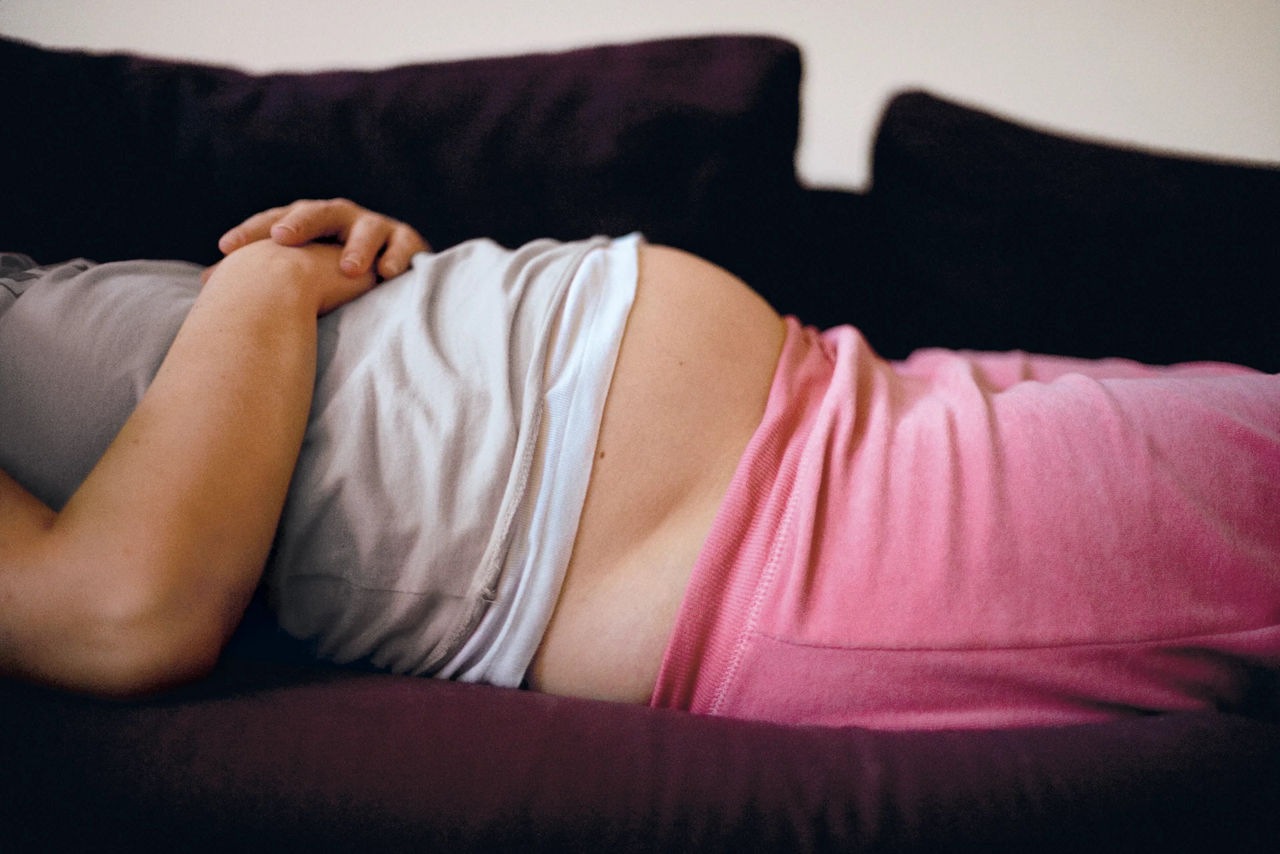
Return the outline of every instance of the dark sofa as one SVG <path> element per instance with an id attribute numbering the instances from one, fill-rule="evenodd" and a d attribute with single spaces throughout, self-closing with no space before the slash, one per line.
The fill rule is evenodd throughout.
<path id="1" fill-rule="evenodd" d="M 480 234 L 506 241 L 632 231 L 703 253 L 742 275 L 782 310 L 819 325 L 852 321 L 889 357 L 925 344 L 1132 356 L 1155 362 L 1216 358 L 1280 370 L 1280 170 L 1131 151 L 1052 135 L 917 91 L 896 97 L 885 109 L 866 192 L 803 187 L 794 174 L 801 58 L 792 44 L 764 37 L 712 37 L 367 71 L 254 76 L 227 69 L 135 57 L 88 55 L 0 39 L 0 85 L 7 116 L 0 142 L 6 200 L 0 207 L 0 247 L 44 259 L 158 257 L 213 261 L 217 234 L 250 212 L 302 196 L 346 196 L 414 223 L 437 248 Z M 213 675 L 148 702 L 102 702 L 0 679 L 0 846 L 7 850 L 414 850 L 1273 851 L 1280 842 L 1280 679 L 1259 673 L 1257 696 L 1240 708 L 1137 717 L 1097 725 L 1001 731 L 885 733 L 854 729 L 788 728 L 324 666 L 282 635 L 256 602 Z"/>

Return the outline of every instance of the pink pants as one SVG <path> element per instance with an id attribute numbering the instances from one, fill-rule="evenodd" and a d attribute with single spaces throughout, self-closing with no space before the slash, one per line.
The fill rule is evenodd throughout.
<path id="1" fill-rule="evenodd" d="M 1091 361 L 1039 356 L 923 351 L 898 364 L 879 359 L 851 326 L 820 333 L 788 319 L 788 333 L 763 420 L 740 464 L 695 568 L 651 702 L 701 713 L 783 722 L 899 728 L 994 727 L 1082 722 L 1141 712 L 1231 706 L 1246 702 L 1259 674 L 1280 669 L 1280 378 L 1229 365 L 1203 364 L 1153 368 L 1121 360 Z"/>

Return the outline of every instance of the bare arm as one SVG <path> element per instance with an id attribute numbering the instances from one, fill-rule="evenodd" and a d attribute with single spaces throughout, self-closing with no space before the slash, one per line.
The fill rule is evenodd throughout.
<path id="1" fill-rule="evenodd" d="M 206 672 L 239 621 L 265 562 L 305 426 L 315 369 L 316 315 L 357 296 L 372 284 L 372 274 L 355 278 L 338 273 L 338 246 L 285 248 L 264 240 L 230 254 L 208 280 L 141 403 L 82 485 L 57 515 L 0 472 L 0 673 L 113 696 L 146 693 Z"/>

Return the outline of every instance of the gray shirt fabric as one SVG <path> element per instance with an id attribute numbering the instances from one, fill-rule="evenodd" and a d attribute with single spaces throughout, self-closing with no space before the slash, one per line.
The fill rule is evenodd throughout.
<path id="1" fill-rule="evenodd" d="M 443 253 L 417 256 L 412 270 L 321 319 L 316 392 L 306 435 L 265 579 L 283 626 L 298 637 L 315 638 L 321 654 L 339 661 L 362 659 L 396 672 L 431 674 L 463 645 L 496 592 L 513 518 L 523 497 L 540 416 L 548 338 L 565 291 L 588 252 L 611 244 L 599 239 L 570 245 L 542 240 L 512 251 L 488 241 L 472 241 Z M 199 291 L 199 267 L 179 262 L 128 262 L 97 265 L 82 260 L 40 269 L 18 255 L 0 259 L 0 467 L 53 508 L 61 507 L 100 457 L 148 386 Z"/>
<path id="2" fill-rule="evenodd" d="M 0 468 L 52 508 L 60 509 L 107 448 L 150 383 L 199 291 L 199 266 L 178 262 L 128 262 L 98 265 L 81 259 L 41 268 L 21 256 L 3 255 L 0 259 Z"/>

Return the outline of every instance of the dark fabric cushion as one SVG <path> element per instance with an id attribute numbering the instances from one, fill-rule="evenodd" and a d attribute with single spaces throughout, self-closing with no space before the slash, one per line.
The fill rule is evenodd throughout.
<path id="1" fill-rule="evenodd" d="M 469 851 L 886 851 L 915 852 L 1271 851 L 1280 823 L 1280 742 L 1274 724 L 1213 714 L 1190 714 L 1077 727 L 984 732 L 878 733 L 863 730 L 781 727 L 437 681 L 337 671 L 248 666 L 244 661 L 197 685 L 147 704 L 91 702 L 0 681 L 0 823 L 8 850 Z"/>
<path id="2" fill-rule="evenodd" d="M 772 38 L 704 37 L 601 47 L 557 53 L 413 65 L 379 70 L 254 76 L 231 69 L 135 57 L 49 50 L 0 39 L 0 95 L 8 116 L 0 143 L 7 201 L 0 212 L 2 246 L 48 261 L 79 254 L 98 259 L 161 256 L 210 261 L 220 232 L 251 212 L 302 197 L 346 196 L 411 222 L 440 248 L 472 236 L 489 236 L 510 244 L 542 236 L 569 238 L 643 230 L 652 238 L 723 256 L 753 243 L 760 219 L 777 216 L 795 191 L 793 156 L 798 130 L 799 55 L 794 45 Z"/>
<path id="3" fill-rule="evenodd" d="M 1210 358 L 1237 361 L 1273 371 L 1280 370 L 1280 238 L 1280 170 L 1164 155 L 1094 143 L 1044 132 L 920 92 L 895 97 L 884 115 L 876 141 L 870 198 L 883 252 L 883 280 L 895 303 L 868 336 L 891 352 L 921 345 L 1033 350 L 1089 356 L 1122 355 L 1157 362 Z"/>

